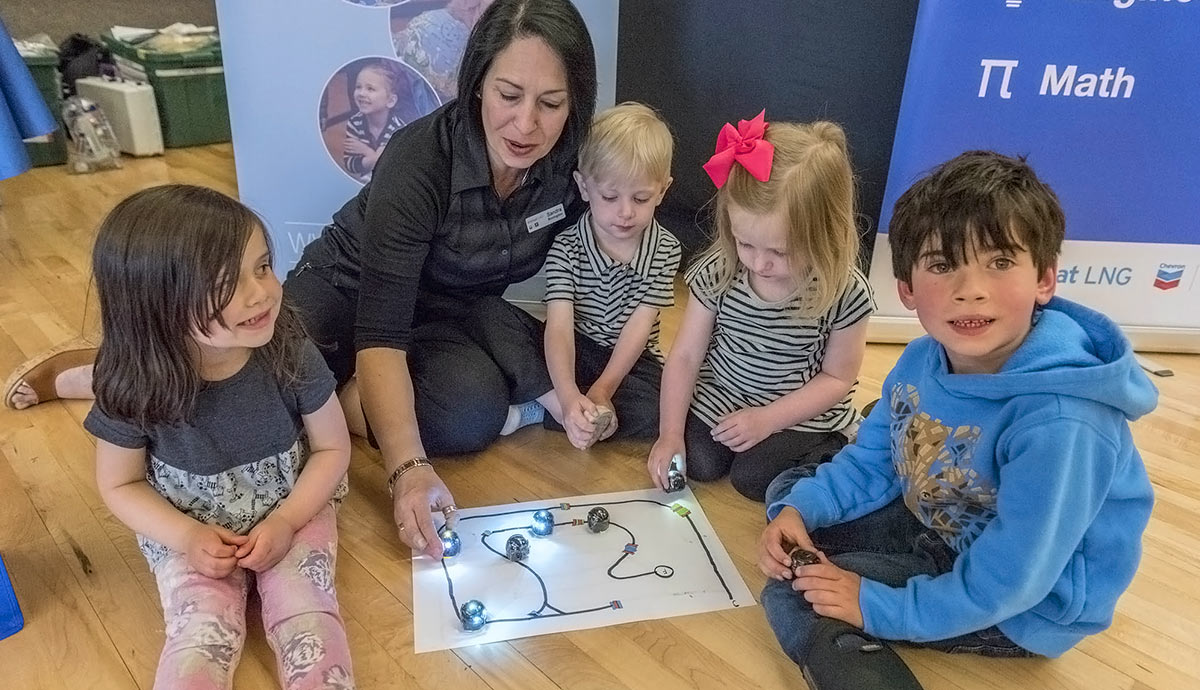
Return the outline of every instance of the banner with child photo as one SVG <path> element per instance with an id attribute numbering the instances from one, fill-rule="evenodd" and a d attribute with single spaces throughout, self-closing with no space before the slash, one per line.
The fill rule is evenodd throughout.
<path id="1" fill-rule="evenodd" d="M 275 269 L 282 277 L 294 264 L 304 246 L 318 236 L 336 210 L 371 180 L 375 162 L 395 132 L 454 98 L 459 62 L 471 29 L 491 0 L 316 0 L 302 4 L 283 0 L 217 0 L 234 151 L 240 199 L 263 215 L 276 249 Z M 590 30 L 597 57 L 600 108 L 614 103 L 618 3 L 608 0 L 574 0 Z"/>

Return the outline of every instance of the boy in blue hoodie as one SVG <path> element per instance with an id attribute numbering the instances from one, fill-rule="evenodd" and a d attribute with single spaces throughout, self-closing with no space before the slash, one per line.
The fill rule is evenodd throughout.
<path id="1" fill-rule="evenodd" d="M 884 382 L 882 397 L 861 427 L 856 441 L 825 465 L 798 467 L 776 478 L 767 493 L 769 523 L 759 542 L 759 566 L 769 578 L 761 603 L 784 650 L 800 665 L 813 688 L 920 687 L 883 640 L 996 656 L 1056 656 L 1111 624 L 1116 601 L 1134 577 L 1153 500 L 1152 489 L 1127 423 L 1153 410 L 1158 397 L 1117 326 L 1102 314 L 1053 295 L 1065 221 L 1056 196 L 1024 161 L 989 152 L 969 152 L 952 159 L 912 186 L 897 202 L 888 235 L 901 301 L 916 313 L 928 334 L 910 343 Z M 788 554 L 793 545 L 818 554 L 819 563 L 793 568 Z"/>

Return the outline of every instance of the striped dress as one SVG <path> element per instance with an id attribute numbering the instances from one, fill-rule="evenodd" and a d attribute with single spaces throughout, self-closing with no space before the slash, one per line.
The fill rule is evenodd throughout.
<path id="1" fill-rule="evenodd" d="M 692 266 L 685 275 L 693 297 L 716 315 L 708 350 L 700 368 L 690 410 L 712 428 L 725 415 L 741 409 L 764 406 L 801 387 L 819 373 L 830 333 L 857 323 L 876 309 L 867 278 L 857 268 L 853 269 L 849 284 L 827 313 L 818 317 L 799 317 L 800 301 L 799 292 L 778 302 L 768 302 L 760 298 L 749 285 L 747 269 L 740 265 L 733 283 L 726 293 L 715 295 L 717 256 L 709 256 Z M 857 414 L 851 402 L 857 381 L 841 401 L 816 417 L 787 428 L 796 431 L 826 432 L 843 430 L 855 421 Z"/>
<path id="2" fill-rule="evenodd" d="M 673 281 L 681 259 L 680 243 L 672 234 L 653 221 L 643 234 L 639 245 L 629 265 L 617 262 L 602 251 L 595 239 L 591 225 L 591 212 L 587 210 L 573 227 L 561 232 L 555 239 L 546 259 L 546 301 L 565 300 L 573 302 L 575 330 L 610 350 L 614 348 L 622 330 L 636 308 L 645 305 L 661 310 L 669 308 L 674 304 Z M 660 323 L 657 317 L 645 349 L 661 363 L 664 359 L 659 345 Z"/>

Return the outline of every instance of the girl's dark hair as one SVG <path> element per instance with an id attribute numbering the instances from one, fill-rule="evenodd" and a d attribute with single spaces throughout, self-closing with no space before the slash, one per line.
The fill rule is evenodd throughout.
<path id="1" fill-rule="evenodd" d="M 556 151 L 576 151 L 585 136 L 594 114 L 597 84 L 595 54 L 589 32 L 579 12 L 570 0 L 497 0 L 484 11 L 471 32 L 460 64 L 457 99 L 461 107 L 470 104 L 465 113 L 478 132 L 482 132 L 481 115 L 477 97 L 484 77 L 496 56 L 518 38 L 535 37 L 544 41 L 562 61 L 567 79 L 569 113 L 563 133 L 555 147 Z"/>
<path id="2" fill-rule="evenodd" d="M 888 233 L 894 277 L 911 285 L 913 271 L 922 255 L 931 246 L 937 246 L 951 269 L 967 262 L 969 252 L 975 249 L 1007 251 L 1028 250 L 1039 275 L 1053 265 L 1060 251 L 1065 232 L 1065 217 L 1055 192 L 1038 177 L 1022 156 L 1014 158 L 990 151 L 968 151 L 940 165 L 905 191 L 896 202 Z"/>
<path id="3" fill-rule="evenodd" d="M 194 331 L 206 334 L 213 319 L 225 326 L 220 313 L 234 297 L 246 245 L 254 232 L 262 232 L 273 261 L 270 239 L 260 218 L 243 204 L 219 192 L 203 187 L 176 184 L 153 187 L 136 193 L 119 203 L 100 224 L 93 251 L 93 272 L 99 298 L 103 336 L 95 365 L 93 385 L 97 404 L 105 414 L 145 429 L 190 421 L 196 396 L 205 385 L 197 370 Z M 259 350 L 282 384 L 291 386 L 299 377 L 303 328 L 296 313 L 283 303 L 271 340 Z"/>

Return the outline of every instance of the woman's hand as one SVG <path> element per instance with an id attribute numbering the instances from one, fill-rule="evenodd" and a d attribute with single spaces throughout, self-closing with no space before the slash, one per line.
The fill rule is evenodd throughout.
<path id="1" fill-rule="evenodd" d="M 792 547 L 797 546 L 813 552 L 817 551 L 812 542 L 799 512 L 791 506 L 786 506 L 780 512 L 767 526 L 760 537 L 758 548 L 758 564 L 761 571 L 767 576 L 780 581 L 793 578 L 795 574 L 791 567 L 791 559 L 788 552 Z"/>
<path id="2" fill-rule="evenodd" d="M 442 556 L 443 548 L 431 515 L 430 510 L 444 511 L 454 505 L 452 497 L 444 483 L 431 466 L 423 465 L 406 471 L 396 482 L 393 491 L 393 515 L 400 539 L 411 549 L 436 559 Z"/>
<path id="3" fill-rule="evenodd" d="M 647 463 L 647 469 L 656 487 L 666 492 L 669 487 L 668 473 L 673 457 L 677 455 L 684 458 L 685 448 L 683 438 L 660 436 L 656 441 L 650 452 Z"/>
<path id="4" fill-rule="evenodd" d="M 724 416 L 711 431 L 712 438 L 736 453 L 746 452 L 775 431 L 764 408 L 758 407 L 751 407 L 739 410 Z"/>
<path id="5" fill-rule="evenodd" d="M 201 574 L 214 579 L 224 578 L 231 574 L 238 565 L 237 549 L 248 541 L 248 536 L 238 535 L 224 527 L 196 522 L 185 537 L 186 549 L 185 553 L 189 566 Z"/>
<path id="6" fill-rule="evenodd" d="M 281 560 L 291 547 L 294 538 L 295 530 L 288 522 L 276 513 L 272 513 L 252 528 L 246 537 L 246 541 L 237 550 L 238 565 L 249 570 L 260 572 L 271 568 Z"/>

